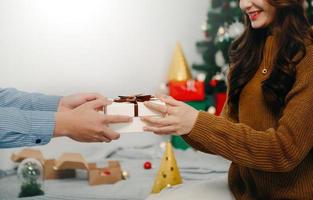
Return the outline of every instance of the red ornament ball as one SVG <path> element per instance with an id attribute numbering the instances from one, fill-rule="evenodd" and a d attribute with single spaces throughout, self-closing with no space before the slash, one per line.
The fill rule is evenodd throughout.
<path id="1" fill-rule="evenodd" d="M 144 169 L 146 169 L 147 170 L 152 168 L 152 166 L 151 162 L 147 161 L 144 163 Z"/>
<path id="2" fill-rule="evenodd" d="M 218 83 L 218 80 L 212 79 L 211 81 L 210 79 L 209 85 L 212 87 L 216 87 Z"/>

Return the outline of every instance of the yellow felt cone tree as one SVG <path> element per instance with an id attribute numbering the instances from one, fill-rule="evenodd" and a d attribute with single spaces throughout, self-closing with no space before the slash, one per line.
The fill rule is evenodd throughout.
<path id="1" fill-rule="evenodd" d="M 177 43 L 172 62 L 170 66 L 168 77 L 168 81 L 184 81 L 192 79 L 192 77 L 188 64 L 186 60 L 181 46 L 180 43 Z"/>
<path id="2" fill-rule="evenodd" d="M 170 142 L 167 142 L 166 149 L 162 159 L 158 173 L 152 189 L 152 193 L 159 193 L 163 188 L 172 186 L 183 183 L 180 174 L 173 151 L 172 146 Z"/>

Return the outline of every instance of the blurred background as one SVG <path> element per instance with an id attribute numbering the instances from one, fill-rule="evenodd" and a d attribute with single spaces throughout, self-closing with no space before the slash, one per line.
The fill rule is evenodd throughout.
<path id="1" fill-rule="evenodd" d="M 29 92 L 38 92 L 54 95 L 67 95 L 79 92 L 97 92 L 111 98 L 123 95 L 166 93 L 178 100 L 183 101 L 197 109 L 219 115 L 226 99 L 226 77 L 228 70 L 228 47 L 243 31 L 242 15 L 237 0 L 0 0 L 0 88 L 12 87 Z M 198 180 L 211 178 L 214 174 L 226 176 L 229 163 L 215 158 L 205 157 L 210 159 L 209 164 L 201 157 L 195 157 L 196 152 L 178 136 L 161 137 L 150 133 L 140 133 L 122 134 L 120 139 L 109 144 L 97 143 L 79 143 L 67 138 L 54 138 L 49 144 L 35 148 L 41 150 L 46 159 L 55 158 L 66 152 L 80 153 L 89 163 L 118 155 L 120 160 L 136 161 L 141 170 L 143 162 L 135 159 L 147 159 L 157 166 L 164 150 L 165 141 L 170 141 L 175 149 L 186 150 L 179 153 L 180 168 L 184 170 L 183 179 Z M 17 164 L 12 162 L 10 156 L 22 148 L 0 149 L 0 178 L 16 173 Z M 8 199 L 12 199 L 11 187 L 16 183 L 8 183 L 2 178 L 0 190 L 0 199 L 2 199 L 6 186 Z M 313 23 L 313 0 L 306 0 L 304 5 L 311 23 Z M 84 195 L 84 190 L 78 191 L 76 187 L 69 195 L 76 193 L 78 198 Z M 139 187 L 137 191 L 141 192 L 143 187 L 137 184 L 131 184 Z M 53 194 L 56 190 L 52 187 L 47 194 Z M 130 173 L 136 173 L 138 168 L 130 169 Z M 150 192 L 150 187 L 147 183 L 145 192 Z M 117 188 L 118 193 L 126 188 L 134 188 L 122 186 L 122 190 Z M 140 174 L 133 179 L 144 177 Z M 126 192 L 126 199 L 130 199 Z M 203 166 L 198 164 L 202 161 Z"/>
<path id="2" fill-rule="evenodd" d="M 213 114 L 219 115 L 226 99 L 226 78 L 228 67 L 228 58 L 227 53 L 230 43 L 243 32 L 242 14 L 237 0 L 99 0 L 0 0 L 0 64 L 1 68 L 0 79 L 0 87 L 11 87 L 30 92 L 41 92 L 46 94 L 63 95 L 79 92 L 99 92 L 106 96 L 113 98 L 119 95 L 148 94 L 154 94 L 161 91 L 187 103 L 197 109 L 207 111 Z M 93 147 L 105 148 L 106 153 L 119 146 L 142 146 L 159 143 L 165 140 L 171 140 L 175 148 L 188 149 L 189 147 L 180 137 L 162 138 L 153 134 L 146 134 L 139 133 L 130 135 L 124 134 L 118 141 L 107 144 L 93 144 Z M 83 152 L 86 148 L 92 156 L 96 150 L 90 151 L 90 144 L 80 144 L 65 138 L 58 138 L 42 148 L 53 157 L 57 154 L 69 150 Z M 0 165 L 12 165 L 7 160 L 13 150 L 0 150 Z M 304 5 L 311 23 L 313 22 L 313 0 L 305 0 Z"/>
<path id="3" fill-rule="evenodd" d="M 1 0 L 0 5 L 0 64 L 1 68 L 0 87 L 15 87 L 22 90 L 52 94 L 65 95 L 81 91 L 96 91 L 110 97 L 138 93 L 155 93 L 158 89 L 161 82 L 165 81 L 174 49 L 177 41 L 181 42 L 189 63 L 202 59 L 196 50 L 195 42 L 202 37 L 201 25 L 205 19 L 210 4 L 209 0 L 135 0 Z"/>

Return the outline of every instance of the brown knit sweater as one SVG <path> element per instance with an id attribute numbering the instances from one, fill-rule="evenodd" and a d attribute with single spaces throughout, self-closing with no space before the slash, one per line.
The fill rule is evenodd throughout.
<path id="1" fill-rule="evenodd" d="M 285 105 L 282 114 L 279 118 L 272 114 L 265 105 L 261 89 L 261 82 L 269 76 L 271 68 L 267 74 L 262 74 L 262 68 L 271 66 L 270 64 L 275 46 L 273 36 L 270 36 L 267 40 L 265 45 L 263 61 L 259 69 L 254 76 L 244 88 L 241 93 L 239 103 L 239 112 L 237 120 L 227 115 L 227 105 L 224 106 L 224 115 L 220 117 L 215 116 L 205 112 L 200 112 L 196 122 L 191 132 L 183 137 L 190 145 L 199 150 L 204 152 L 218 154 L 232 161 L 229 171 L 229 186 L 236 199 L 262 199 L 266 200 L 273 199 L 313 199 L 313 152 L 311 151 L 313 143 L 313 44 L 307 45 L 307 54 L 296 67 L 296 81 L 286 97 Z"/>

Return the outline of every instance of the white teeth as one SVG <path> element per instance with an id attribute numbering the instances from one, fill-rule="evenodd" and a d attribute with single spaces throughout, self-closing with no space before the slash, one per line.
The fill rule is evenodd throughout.
<path id="1" fill-rule="evenodd" d="M 251 11 L 253 12 L 249 12 L 247 13 L 251 15 L 252 14 L 260 13 L 262 11 Z"/>

